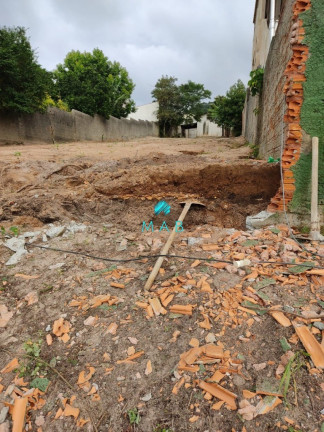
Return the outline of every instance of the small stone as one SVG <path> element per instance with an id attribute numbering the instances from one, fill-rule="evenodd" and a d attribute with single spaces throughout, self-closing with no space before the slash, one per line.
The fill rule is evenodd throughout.
<path id="1" fill-rule="evenodd" d="M 11 250 L 15 252 L 17 252 L 25 247 L 25 241 L 23 238 L 19 238 L 13 237 L 4 242 L 4 245 Z"/>
<path id="2" fill-rule="evenodd" d="M 320 322 L 317 322 L 313 323 L 314 327 L 318 328 L 320 330 L 324 330 L 324 323 Z"/>
<path id="3" fill-rule="evenodd" d="M 267 367 L 267 363 L 265 362 L 263 363 L 257 364 L 253 364 L 253 368 L 257 371 L 259 371 L 265 369 Z"/>
<path id="4" fill-rule="evenodd" d="M 119 376 L 118 378 L 117 376 L 117 381 L 124 381 L 125 379 L 125 377 L 123 376 Z"/>
<path id="5" fill-rule="evenodd" d="M 150 393 L 148 393 L 141 398 L 139 399 L 145 402 L 148 402 L 152 397 L 151 391 Z"/>
<path id="6" fill-rule="evenodd" d="M 7 266 L 11 265 L 15 265 L 19 262 L 23 255 L 27 254 L 27 251 L 25 249 L 21 249 L 18 251 L 10 257 L 10 259 L 5 263 Z"/>
<path id="7" fill-rule="evenodd" d="M 123 239 L 120 243 L 116 248 L 117 251 L 122 251 L 127 250 L 127 239 Z"/>
<path id="8" fill-rule="evenodd" d="M 203 242 L 203 238 L 188 237 L 187 240 L 187 242 L 189 246 L 193 246 L 197 244 L 199 244 Z"/>
<path id="9" fill-rule="evenodd" d="M 205 336 L 205 341 L 208 343 L 212 343 L 216 342 L 216 338 L 214 334 L 212 333 L 208 333 L 206 337 Z"/>
<path id="10" fill-rule="evenodd" d="M 65 232 L 66 228 L 65 226 L 53 226 L 53 227 L 46 231 L 46 235 L 51 238 L 57 237 L 62 235 Z"/>
<path id="11" fill-rule="evenodd" d="M 237 386 L 237 387 L 241 387 L 245 386 L 246 380 L 241 376 L 236 374 L 235 376 L 234 374 L 233 380 L 233 384 Z"/>
<path id="12" fill-rule="evenodd" d="M 4 422 L 7 416 L 9 409 L 9 407 L 5 406 L 1 409 L 0 414 L 0 424 Z"/>

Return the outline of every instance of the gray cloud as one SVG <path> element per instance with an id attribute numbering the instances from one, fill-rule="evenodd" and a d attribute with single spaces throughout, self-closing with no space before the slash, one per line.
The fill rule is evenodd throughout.
<path id="1" fill-rule="evenodd" d="M 0 21 L 0 26 L 23 26 L 27 28 L 33 48 L 37 51 L 40 65 L 52 71 L 70 50 L 90 51 L 97 46 L 111 59 L 119 61 L 128 71 L 136 86 L 133 96 L 137 104 L 147 103 L 151 101 L 151 92 L 158 78 L 164 75 L 176 76 L 180 83 L 190 80 L 203 83 L 207 89 L 211 90 L 214 96 L 225 93 L 228 88 L 240 78 L 246 83 L 251 66 L 254 0 L 119 0 L 12 0 L 2 3 Z"/>

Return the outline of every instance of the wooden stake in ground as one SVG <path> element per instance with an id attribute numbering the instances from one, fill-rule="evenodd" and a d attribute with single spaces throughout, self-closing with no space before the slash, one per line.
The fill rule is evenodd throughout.
<path id="1" fill-rule="evenodd" d="M 164 257 L 159 257 L 155 264 L 153 269 L 144 287 L 145 290 L 150 290 L 162 264 L 164 259 Z M 201 206 L 205 207 L 203 206 L 205 205 L 201 203 L 196 201 L 189 201 L 185 203 L 185 206 L 180 216 L 179 217 L 177 222 L 183 222 L 184 219 L 190 208 L 193 204 Z M 167 254 L 175 236 L 177 227 L 175 226 L 168 239 L 160 254 L 162 255 L 166 255 Z"/>

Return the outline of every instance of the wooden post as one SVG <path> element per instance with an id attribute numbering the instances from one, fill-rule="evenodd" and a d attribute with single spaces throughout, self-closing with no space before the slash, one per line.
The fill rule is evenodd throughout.
<path id="1" fill-rule="evenodd" d="M 311 240 L 320 240 L 321 237 L 320 232 L 320 225 L 318 209 L 318 169 L 319 147 L 319 141 L 318 137 L 312 137 L 312 178 L 311 201 Z"/>

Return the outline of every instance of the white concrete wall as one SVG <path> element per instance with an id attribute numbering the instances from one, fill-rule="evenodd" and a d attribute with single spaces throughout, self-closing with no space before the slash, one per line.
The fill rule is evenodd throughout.
<path id="1" fill-rule="evenodd" d="M 128 115 L 127 119 L 143 120 L 155 122 L 157 121 L 157 117 L 156 113 L 158 109 L 158 102 L 151 102 L 153 103 L 143 105 L 136 107 L 136 112 Z"/>
<path id="2" fill-rule="evenodd" d="M 205 116 L 202 116 L 201 120 L 197 125 L 197 135 L 198 137 L 203 136 L 212 136 L 221 137 L 222 135 L 222 128 L 220 127 L 215 123 L 214 123 L 207 119 L 207 115 L 203 115 Z"/>

